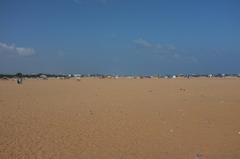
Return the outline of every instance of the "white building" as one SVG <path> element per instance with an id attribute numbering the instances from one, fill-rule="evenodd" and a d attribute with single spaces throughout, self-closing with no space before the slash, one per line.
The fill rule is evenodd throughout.
<path id="1" fill-rule="evenodd" d="M 214 76 L 211 74 L 208 75 L 209 79 L 210 78 Z"/>

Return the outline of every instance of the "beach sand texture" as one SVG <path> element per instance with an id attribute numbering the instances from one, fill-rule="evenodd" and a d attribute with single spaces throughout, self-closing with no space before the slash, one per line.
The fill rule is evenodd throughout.
<path id="1" fill-rule="evenodd" d="M 84 78 L 79 81 L 75 79 L 61 80 L 54 79 L 44 80 L 24 80 L 22 85 L 17 85 L 15 80 L 0 80 L 0 159 L 123 159 L 154 159 L 158 158 L 167 159 L 240 159 L 240 78 L 221 78 L 169 79 L 129 79 L 123 78 L 117 79 L 96 79 Z"/>

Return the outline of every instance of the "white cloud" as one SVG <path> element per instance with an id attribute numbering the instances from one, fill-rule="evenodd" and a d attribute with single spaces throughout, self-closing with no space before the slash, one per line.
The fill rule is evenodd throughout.
<path id="1" fill-rule="evenodd" d="M 0 54 L 4 54 L 16 56 L 31 56 L 35 54 L 35 50 L 33 48 L 17 47 L 13 44 L 8 44 L 0 42 Z"/>
<path id="2" fill-rule="evenodd" d="M 154 45 L 149 42 L 141 38 L 134 40 L 133 42 L 139 47 L 149 48 L 154 47 L 152 46 Z"/>
<path id="3" fill-rule="evenodd" d="M 190 61 L 196 63 L 198 62 L 198 59 L 196 57 L 192 56 L 189 55 L 185 53 L 186 51 L 179 49 L 177 49 L 174 45 L 170 44 L 165 44 L 153 43 L 146 40 L 142 38 L 138 38 L 140 39 L 133 40 L 133 42 L 136 46 L 139 51 L 145 53 L 149 53 L 158 55 L 162 57 L 162 58 L 169 59 L 180 60 L 185 61 L 183 60 Z"/>
<path id="4" fill-rule="evenodd" d="M 176 47 L 174 45 L 168 44 L 156 44 L 148 41 L 142 38 L 138 38 L 140 39 L 133 40 L 133 41 L 137 48 L 142 48 L 147 49 L 148 52 L 159 53 L 157 54 L 168 55 L 172 55 L 176 54 Z"/>

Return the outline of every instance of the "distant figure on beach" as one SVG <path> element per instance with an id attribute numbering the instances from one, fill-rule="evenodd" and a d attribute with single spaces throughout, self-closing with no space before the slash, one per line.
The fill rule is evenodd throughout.
<path id="1" fill-rule="evenodd" d="M 22 84 L 22 78 L 18 78 L 17 80 L 17 84 Z"/>
<path id="2" fill-rule="evenodd" d="M 22 73 L 18 73 L 16 74 L 17 78 L 17 84 L 22 84 Z"/>

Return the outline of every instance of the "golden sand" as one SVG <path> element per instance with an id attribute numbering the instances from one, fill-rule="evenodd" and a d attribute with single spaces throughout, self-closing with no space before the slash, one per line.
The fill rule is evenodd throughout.
<path id="1" fill-rule="evenodd" d="M 195 79 L 83 79 L 79 81 L 74 79 L 64 80 L 51 79 L 47 80 L 24 80 L 22 85 L 17 85 L 15 81 L 0 80 L 0 159 L 99 159 L 195 159 L 240 159 L 240 78 L 218 79 L 197 78 Z"/>

